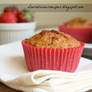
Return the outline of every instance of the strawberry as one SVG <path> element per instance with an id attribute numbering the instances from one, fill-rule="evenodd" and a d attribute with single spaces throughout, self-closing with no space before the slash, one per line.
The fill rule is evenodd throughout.
<path id="1" fill-rule="evenodd" d="M 0 23 L 16 23 L 17 21 L 17 19 L 14 13 L 10 12 L 7 12 L 3 14 L 0 16 Z"/>
<path id="2" fill-rule="evenodd" d="M 11 9 L 8 7 L 7 6 L 4 10 L 4 14 L 6 12 L 11 12 Z"/>
<path id="3" fill-rule="evenodd" d="M 17 16 L 19 12 L 18 8 L 15 6 L 11 6 L 9 7 L 5 7 L 4 9 L 4 13 L 7 12 L 12 12 Z"/>
<path id="4" fill-rule="evenodd" d="M 27 11 L 24 10 L 18 14 L 18 21 L 21 22 L 30 22 L 34 21 L 34 18 L 33 13 L 31 13 Z"/>

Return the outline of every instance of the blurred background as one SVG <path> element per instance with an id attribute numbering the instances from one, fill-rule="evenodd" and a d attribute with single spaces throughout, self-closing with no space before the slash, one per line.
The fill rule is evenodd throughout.
<path id="1" fill-rule="evenodd" d="M 36 12 L 35 15 L 35 20 L 37 23 L 36 30 L 42 28 L 51 27 L 55 27 L 59 25 L 57 24 L 62 24 L 64 22 L 76 17 L 82 17 L 92 20 L 92 12 Z M 91 4 L 92 2 L 92 0 L 6 0 L 8 1 L 4 0 L 0 0 L 0 4 L 11 4 L 9 5 L 14 4 Z"/>

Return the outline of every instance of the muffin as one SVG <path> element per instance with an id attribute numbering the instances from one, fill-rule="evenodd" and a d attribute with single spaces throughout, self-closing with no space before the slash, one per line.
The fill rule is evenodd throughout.
<path id="1" fill-rule="evenodd" d="M 74 19 L 68 22 L 67 23 L 65 26 L 65 27 L 72 28 L 91 28 L 92 26 L 92 22 L 89 20 L 82 18 L 78 18 Z"/>
<path id="2" fill-rule="evenodd" d="M 30 71 L 41 70 L 55 70 L 69 72 L 73 72 L 77 69 L 80 59 L 84 46 L 84 43 L 80 42 L 74 38 L 69 35 L 59 31 L 53 30 L 42 30 L 41 32 L 37 34 L 32 37 L 29 38 L 22 41 L 22 44 L 24 52 L 25 59 L 27 66 Z"/>
<path id="3" fill-rule="evenodd" d="M 47 48 L 52 49 L 50 48 L 56 49 L 57 48 L 58 49 L 63 48 L 61 49 L 67 48 L 65 49 L 70 48 L 72 48 L 77 47 L 81 45 L 79 41 L 78 41 L 74 38 L 69 35 L 62 32 L 57 31 L 53 30 L 49 31 L 48 30 L 46 31 L 47 30 L 42 30 L 42 32 L 41 32 L 38 34 L 37 34 L 34 36 L 28 39 L 27 39 L 25 43 L 32 46 L 36 47 L 40 48 L 39 47 L 43 48 Z"/>
<path id="4" fill-rule="evenodd" d="M 91 43 L 91 33 L 92 27 L 91 29 L 92 25 L 92 21 L 82 18 L 76 18 L 69 21 L 70 22 L 65 23 L 62 25 L 60 25 L 58 26 L 60 31 L 63 32 L 64 32 L 72 36 L 78 40 L 85 43 Z"/>

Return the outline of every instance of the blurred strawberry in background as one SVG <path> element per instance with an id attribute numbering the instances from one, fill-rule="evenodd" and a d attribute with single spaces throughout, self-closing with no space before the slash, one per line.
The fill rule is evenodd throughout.
<path id="1" fill-rule="evenodd" d="M 4 9 L 4 13 L 7 12 L 12 12 L 17 16 L 19 12 L 18 8 L 15 6 L 11 6 L 9 7 L 5 7 Z"/>
<path id="2" fill-rule="evenodd" d="M 17 23 L 17 19 L 14 13 L 12 12 L 8 12 L 1 14 L 0 19 L 0 23 Z"/>
<path id="3" fill-rule="evenodd" d="M 8 6 L 10 7 L 5 7 L 2 14 L 0 16 L 0 23 L 18 23 L 29 22 L 33 22 L 34 20 L 34 12 L 29 12 L 28 10 L 24 9 L 22 11 L 18 11 L 20 10 L 15 6 Z"/>
<path id="4" fill-rule="evenodd" d="M 33 22 L 34 20 L 34 15 L 33 17 L 34 12 L 29 12 L 26 10 L 22 10 L 18 15 L 18 22 Z"/>

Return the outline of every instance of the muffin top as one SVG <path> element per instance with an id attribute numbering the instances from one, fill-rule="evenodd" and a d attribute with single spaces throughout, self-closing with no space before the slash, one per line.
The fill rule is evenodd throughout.
<path id="1" fill-rule="evenodd" d="M 77 47 L 81 45 L 79 41 L 78 41 L 74 38 L 69 35 L 59 31 L 53 30 L 42 30 L 41 32 L 37 34 L 32 37 L 31 37 L 28 39 L 27 39 L 25 43 L 32 46 L 37 47 L 46 48 L 50 48 L 51 50 L 51 48 L 55 49 L 56 48 L 58 49 L 63 48 L 61 49 L 67 48 L 65 49 L 70 48 L 72 48 Z"/>
<path id="2" fill-rule="evenodd" d="M 72 20 L 71 20 L 68 22 L 67 23 L 65 26 L 69 28 L 91 28 L 92 26 L 92 21 L 82 18 L 76 18 Z"/>

